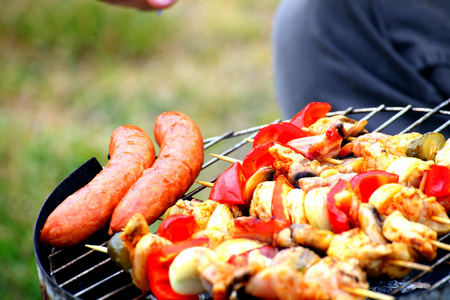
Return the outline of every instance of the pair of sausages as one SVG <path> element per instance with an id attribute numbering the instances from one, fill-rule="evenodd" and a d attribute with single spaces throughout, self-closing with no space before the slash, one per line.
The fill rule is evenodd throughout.
<path id="1" fill-rule="evenodd" d="M 128 125 L 121 126 L 112 133 L 109 150 L 110 160 L 101 172 L 88 184 L 64 200 L 49 216 L 41 232 L 40 238 L 43 243 L 59 247 L 71 246 L 80 243 L 102 228 L 110 221 L 110 233 L 122 230 L 128 221 L 135 213 L 140 212 L 146 219 L 149 224 L 154 222 L 165 210 L 176 202 L 193 183 L 200 171 L 203 163 L 203 140 L 198 126 L 187 116 L 179 112 L 166 112 L 157 117 L 154 130 L 155 139 L 161 149 L 155 164 L 155 150 L 150 137 L 139 127 Z"/>
<path id="2" fill-rule="evenodd" d="M 154 137 L 161 149 L 157 159 L 152 167 L 144 171 L 144 173 L 123 198 L 115 209 L 110 222 L 110 234 L 123 230 L 129 220 L 136 212 L 140 212 L 145 218 L 148 224 L 151 224 L 181 197 L 194 182 L 201 170 L 204 158 L 204 148 L 202 136 L 199 128 L 190 118 L 178 112 L 166 112 L 157 117 L 154 128 Z"/>

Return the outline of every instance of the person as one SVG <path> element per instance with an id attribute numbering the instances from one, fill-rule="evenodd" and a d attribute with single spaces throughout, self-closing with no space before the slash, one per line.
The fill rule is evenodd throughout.
<path id="1" fill-rule="evenodd" d="M 394 0 L 283 0 L 278 6 L 275 14 L 272 35 L 275 93 L 284 117 L 288 120 L 311 101 L 329 102 L 335 110 L 343 110 L 347 108 L 376 107 L 380 105 L 404 107 L 410 104 L 417 107 L 434 107 L 450 97 L 450 1 L 446 0 Z M 400 131 L 399 126 L 405 128 L 423 114 L 412 114 L 400 117 L 401 125 L 396 122 L 388 128 L 393 132 Z M 440 116 L 416 128 L 425 131 L 433 131 L 441 123 L 449 120 L 449 116 Z M 372 128 L 379 124 L 373 124 Z"/>
<path id="2" fill-rule="evenodd" d="M 450 97 L 450 4 L 449 0 L 394 0 L 282 0 L 276 10 L 273 23 L 272 37 L 275 95 L 284 118 L 288 120 L 310 102 L 330 102 L 334 111 L 352 108 L 366 108 L 377 107 L 382 104 L 391 107 L 403 107 L 407 106 L 432 108 Z M 164 9 L 173 5 L 177 0 L 101 0 L 109 3 L 135 7 L 144 10 Z M 408 112 L 386 128 L 383 132 L 394 134 L 408 127 L 425 113 Z M 422 132 L 434 131 L 438 126 L 447 122 L 450 116 L 437 114 L 413 129 Z M 379 114 L 369 120 L 368 129 L 372 130 L 394 115 L 392 114 Z M 450 133 L 450 127 L 444 131 Z"/>
<path id="3" fill-rule="evenodd" d="M 101 1 L 110 4 L 134 8 L 144 11 L 161 10 L 166 9 L 172 6 L 176 3 L 177 0 L 99 0 Z"/>

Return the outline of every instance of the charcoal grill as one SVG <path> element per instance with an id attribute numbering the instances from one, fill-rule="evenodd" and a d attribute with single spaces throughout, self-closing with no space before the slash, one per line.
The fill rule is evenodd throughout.
<path id="1" fill-rule="evenodd" d="M 144 294 L 133 285 L 130 275 L 114 264 L 107 254 L 92 250 L 84 246 L 85 243 L 71 247 L 61 249 L 44 245 L 39 240 L 40 232 L 49 214 L 68 196 L 89 182 L 103 168 L 95 158 L 91 158 L 63 180 L 49 196 L 42 207 L 37 219 L 34 232 L 34 250 L 43 299 L 157 299 L 150 293 Z M 405 107 L 388 107 L 384 105 L 371 108 L 351 108 L 341 111 L 332 111 L 329 115 L 342 114 L 357 120 L 368 120 L 369 125 L 382 124 L 368 130 L 390 133 L 403 133 L 415 131 L 426 122 L 434 128 L 430 131 L 442 132 L 449 139 L 448 131 L 450 123 L 450 111 L 443 109 L 450 103 L 450 99 L 433 108 Z M 438 250 L 438 258 L 432 263 L 433 269 L 432 273 L 414 271 L 402 281 L 392 280 L 384 278 L 370 279 L 371 289 L 377 292 L 393 295 L 401 299 L 450 299 L 450 253 Z M 242 130 L 228 132 L 205 140 L 205 152 L 231 156 L 241 160 L 251 148 L 251 144 L 244 138 L 253 138 L 257 131 L 265 125 Z M 214 182 L 217 176 L 230 164 L 206 155 L 203 167 L 198 180 Z M 184 195 L 183 199 L 207 199 L 209 190 L 203 186 L 195 185 Z M 88 239 L 85 244 L 106 245 L 110 239 L 107 226 Z M 399 127 L 399 122 L 411 114 L 417 116 L 416 121 L 404 127 Z M 440 238 L 440 241 L 450 243 L 450 233 Z M 201 295 L 200 299 L 208 299 L 208 295 Z"/>

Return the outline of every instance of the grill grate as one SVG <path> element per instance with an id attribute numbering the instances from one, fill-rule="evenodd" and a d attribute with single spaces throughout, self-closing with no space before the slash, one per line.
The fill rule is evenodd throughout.
<path id="1" fill-rule="evenodd" d="M 63 299 L 156 299 L 150 294 L 143 295 L 132 283 L 130 275 L 113 263 L 108 255 L 88 248 L 82 245 L 61 249 L 56 249 L 42 245 L 39 240 L 39 233 L 47 217 L 58 203 L 51 203 L 53 208 L 46 212 L 42 210 L 37 221 L 35 231 L 35 251 L 39 273 L 42 285 L 55 285 L 56 291 L 64 295 Z M 424 293 L 427 299 L 431 299 L 450 291 L 450 253 L 438 250 L 438 258 L 433 265 L 433 273 L 414 271 L 402 281 L 378 279 L 370 280 L 371 290 L 397 296 L 410 296 L 412 292 L 415 298 Z M 369 131 L 385 131 L 386 128 L 394 126 L 408 114 L 417 113 L 421 115 L 416 121 L 401 130 L 397 129 L 397 133 L 405 133 L 411 131 L 426 121 L 433 118 L 437 115 L 444 116 L 444 122 L 434 123 L 435 127 L 434 131 L 443 132 L 449 129 L 450 121 L 450 111 L 442 110 L 450 101 L 450 99 L 432 109 L 412 107 L 411 105 L 404 107 L 387 107 L 383 105 L 372 108 L 349 109 L 329 113 L 329 115 L 343 114 L 357 120 L 368 120 L 370 125 L 372 119 L 383 114 L 385 120 L 376 128 Z M 214 153 L 242 159 L 251 148 L 251 144 L 245 139 L 254 137 L 263 125 L 239 131 L 228 131 L 221 135 L 204 140 L 206 153 Z M 199 176 L 199 180 L 214 182 L 218 175 L 230 164 L 213 157 L 206 156 L 202 171 Z M 194 185 L 182 199 L 207 199 L 209 192 L 206 187 Z M 110 238 L 107 232 L 107 227 L 92 236 L 85 244 L 106 245 Z M 53 198 L 57 197 L 60 203 L 64 198 L 59 195 L 58 189 L 65 189 L 62 185 L 71 185 L 75 171 L 60 184 L 50 197 L 46 202 L 55 202 Z M 87 177 L 83 168 L 89 169 L 91 164 L 99 164 L 94 158 L 78 169 L 79 176 Z M 440 238 L 441 242 L 450 242 L 450 233 Z M 95 176 L 102 166 L 96 166 L 97 170 L 88 176 Z M 81 186 L 74 186 L 70 188 L 77 190 L 86 183 L 77 183 Z M 43 298 L 45 293 L 50 293 L 47 286 L 43 291 Z M 208 295 L 202 295 L 199 299 L 208 299 Z M 74 191 L 64 191 L 69 194 Z M 274 123 L 282 121 L 277 119 Z"/>

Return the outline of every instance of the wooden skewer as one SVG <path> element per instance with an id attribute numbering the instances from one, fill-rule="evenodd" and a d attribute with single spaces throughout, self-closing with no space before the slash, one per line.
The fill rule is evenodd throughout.
<path id="1" fill-rule="evenodd" d="M 104 253 L 108 253 L 107 247 L 102 246 L 92 245 L 86 244 L 85 246 L 94 250 L 97 251 Z"/>
<path id="2" fill-rule="evenodd" d="M 431 241 L 429 242 L 438 248 L 445 250 L 450 252 L 450 245 L 437 241 L 433 240 L 429 240 Z"/>
<path id="3" fill-rule="evenodd" d="M 225 161 L 232 163 L 238 162 L 242 163 L 242 161 L 237 159 L 232 158 L 225 156 L 211 153 L 210 155 L 222 160 Z"/>
<path id="4" fill-rule="evenodd" d="M 431 219 L 437 222 L 450 225 L 450 219 L 445 218 L 437 216 L 432 216 Z"/>
<path id="5" fill-rule="evenodd" d="M 367 298 L 383 300 L 391 300 L 396 298 L 391 296 L 375 292 L 368 290 L 358 288 L 344 287 L 343 289 L 352 294 L 363 296 Z M 433 268 L 412 262 L 399 260 L 393 260 L 389 262 L 397 265 L 414 269 L 426 271 L 430 272 Z M 100 252 L 107 254 L 108 252 L 107 247 L 87 244 L 85 246 L 94 250 Z M 201 182 L 203 183 L 212 185 L 212 183 L 208 182 Z"/>
<path id="6" fill-rule="evenodd" d="M 244 138 L 244 140 L 250 143 L 253 143 L 254 141 L 254 139 L 248 138 Z"/>
<path id="7" fill-rule="evenodd" d="M 383 300 L 393 300 L 396 298 L 395 297 L 388 295 L 368 290 L 360 288 L 350 287 L 342 287 L 342 289 L 351 294 L 357 295 L 372 299 Z"/>
<path id="8" fill-rule="evenodd" d="M 433 268 L 429 266 L 420 264 L 415 262 L 410 261 L 396 260 L 389 260 L 388 262 L 395 265 L 402 267 L 419 270 L 421 271 L 432 272 Z"/>
<path id="9" fill-rule="evenodd" d="M 326 162 L 331 163 L 337 165 L 341 164 L 343 162 L 340 160 L 329 157 L 324 157 L 320 159 L 324 162 Z"/>
<path id="10" fill-rule="evenodd" d="M 213 187 L 214 184 L 210 182 L 200 181 L 195 181 L 196 183 L 209 187 Z"/>

